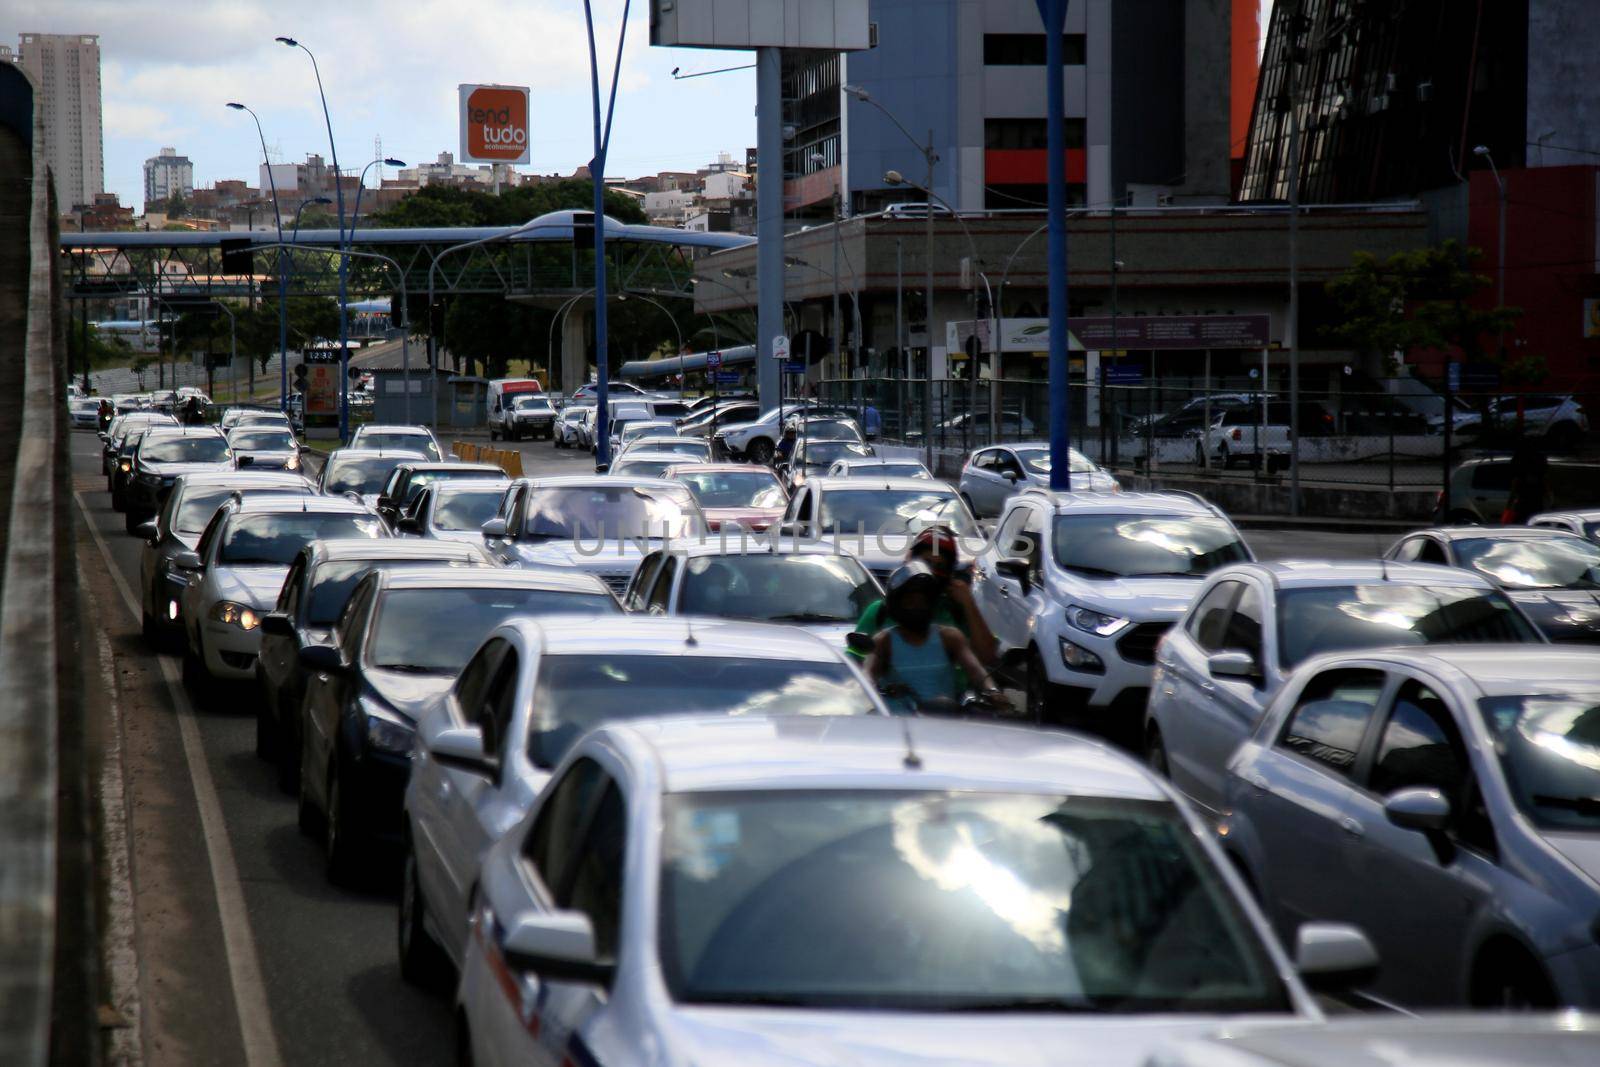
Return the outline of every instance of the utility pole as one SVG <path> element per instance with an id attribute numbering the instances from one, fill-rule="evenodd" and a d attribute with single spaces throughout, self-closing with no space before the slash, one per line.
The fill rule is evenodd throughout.
<path id="1" fill-rule="evenodd" d="M 1289 119 L 1289 265 L 1289 306 L 1286 332 L 1289 342 L 1290 404 L 1290 515 L 1298 517 L 1300 508 L 1299 431 L 1299 410 L 1300 404 L 1298 319 L 1299 309 L 1298 260 L 1299 223 L 1299 172 L 1300 168 L 1297 69 L 1291 73 Z M 1258 460 L 1265 471 L 1267 463 L 1264 447 L 1258 442 Z"/>
<path id="2" fill-rule="evenodd" d="M 1064 111 L 1064 36 L 1067 0 L 1036 0 L 1044 25 L 1046 44 L 1049 247 L 1048 255 L 1050 448 L 1051 454 L 1051 490 L 1071 490 L 1070 420 L 1068 267 Z"/>
<path id="3" fill-rule="evenodd" d="M 925 464 L 929 471 L 935 471 L 933 456 L 933 398 L 932 357 L 934 317 L 934 235 L 932 194 L 934 178 L 934 166 L 938 158 L 934 146 L 934 131 L 930 128 L 926 147 L 924 152 L 927 166 L 925 188 L 930 196 L 925 205 L 925 380 L 923 422 Z"/>
<path id="4" fill-rule="evenodd" d="M 833 346 L 835 371 L 837 375 L 843 358 L 843 334 L 841 312 L 839 271 L 840 267 L 841 217 L 841 195 L 837 186 L 833 195 L 833 218 L 832 306 Z"/>

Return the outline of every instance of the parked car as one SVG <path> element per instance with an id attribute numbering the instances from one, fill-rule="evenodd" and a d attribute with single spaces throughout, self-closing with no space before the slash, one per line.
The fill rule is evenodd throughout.
<path id="1" fill-rule="evenodd" d="M 806 481 L 790 500 L 780 526 L 787 538 L 816 541 L 860 558 L 881 584 L 903 561 L 906 550 L 917 533 L 930 526 L 944 526 L 965 543 L 976 544 L 982 533 L 963 500 L 946 484 L 919 479 L 817 478 Z"/>
<path id="2" fill-rule="evenodd" d="M 301 467 L 301 446 L 288 426 L 255 423 L 236 426 L 226 434 L 236 467 L 273 470 L 299 471 Z"/>
<path id="3" fill-rule="evenodd" d="M 1018 409 L 1007 408 L 992 414 L 986 405 L 975 416 L 963 411 L 932 426 L 932 440 L 937 445 L 955 447 L 969 440 L 979 445 L 990 443 L 996 439 L 1028 440 L 1036 437 L 1037 427 L 1033 420 Z M 902 438 L 906 444 L 921 446 L 924 442 L 924 433 L 920 422 L 914 422 L 906 428 Z"/>
<path id="4" fill-rule="evenodd" d="M 438 482 L 424 488 L 394 526 L 397 535 L 447 541 L 457 541 L 478 546 L 483 544 L 482 525 L 497 513 L 500 502 L 511 483 L 509 479 L 476 478 Z"/>
<path id="5" fill-rule="evenodd" d="M 730 523 L 753 532 L 763 531 L 782 518 L 788 502 L 788 494 L 772 468 L 750 464 L 692 464 L 671 466 L 662 473 L 665 478 L 684 484 L 695 498 L 705 517 L 709 530 L 718 532 Z"/>
<path id="6" fill-rule="evenodd" d="M 1600 543 L 1600 509 L 1593 510 L 1553 511 L 1533 516 L 1528 521 L 1529 526 L 1540 528 L 1565 530 L 1586 538 L 1594 542 Z"/>
<path id="7" fill-rule="evenodd" d="M 661 618 L 517 619 L 498 628 L 476 653 L 454 686 L 424 713 L 405 802 L 407 848 L 400 920 L 401 973 L 420 983 L 437 982 L 441 971 L 460 963 L 467 949 L 470 911 L 482 855 L 523 818 L 577 740 L 602 722 L 683 714 L 752 715 L 759 708 L 800 718 L 887 713 L 877 696 L 838 650 L 788 627 Z"/>
<path id="8" fill-rule="evenodd" d="M 213 427 L 195 426 L 191 427 L 164 427 L 146 430 L 131 456 L 131 466 L 122 480 L 125 528 L 131 535 L 160 509 L 178 476 L 185 474 L 234 469 L 233 455 L 224 436 Z"/>
<path id="9" fill-rule="evenodd" d="M 997 446 L 975 450 L 965 461 L 958 480 L 958 488 L 963 499 L 976 516 L 998 515 L 1011 495 L 1025 488 L 1050 488 L 1052 462 L 1050 445 L 1045 441 Z M 1121 488 L 1116 479 L 1078 452 L 1072 449 L 1070 479 L 1073 491 L 1116 492 Z"/>
<path id="10" fill-rule="evenodd" d="M 1348 927 L 1314 923 L 1300 933 L 1295 970 L 1200 823 L 1139 766 L 1080 738 L 978 724 L 858 716 L 816 721 L 775 715 L 617 722 L 598 727 L 568 754 L 531 812 L 484 856 L 457 993 L 461 1040 L 475 1063 L 541 1062 L 546 1047 L 584 1063 L 630 1062 L 642 1047 L 669 1063 L 949 1063 L 1030 1067 L 1073 1059 L 1103 1067 L 1138 1067 L 1159 1044 L 1247 1020 L 1321 1019 L 1305 983 L 1333 983 L 1377 962 L 1365 937 Z"/>
<path id="11" fill-rule="evenodd" d="M 554 425 L 557 413 L 550 399 L 546 396 L 523 393 L 514 396 L 502 409 L 498 423 L 494 421 L 491 413 L 490 432 L 491 441 L 500 436 L 514 441 L 526 438 L 539 438 L 554 439 Z"/>
<path id="12" fill-rule="evenodd" d="M 416 500 L 417 495 L 425 488 L 445 481 L 490 479 L 503 482 L 506 478 L 505 470 L 491 463 L 433 462 L 410 462 L 397 464 L 379 491 L 374 505 L 375 509 L 393 528 Z"/>
<path id="13" fill-rule="evenodd" d="M 843 458 L 835 460 L 826 471 L 828 477 L 840 477 L 918 478 L 932 480 L 934 476 L 921 461 L 873 456 L 866 458 Z"/>
<path id="14" fill-rule="evenodd" d="M 1264 396 L 1258 393 L 1222 392 L 1193 397 L 1171 411 L 1127 419 L 1122 425 L 1122 434 L 1135 437 L 1152 436 L 1159 439 L 1171 439 L 1198 435 L 1206 423 L 1208 410 L 1213 418 L 1224 411 L 1248 408 L 1259 410 Z M 1275 394 L 1266 394 L 1265 399 L 1275 399 Z"/>
<path id="15" fill-rule="evenodd" d="M 1498 396 L 1486 404 L 1487 424 L 1484 410 L 1476 407 L 1468 399 L 1465 409 L 1457 412 L 1453 431 L 1464 437 L 1499 437 L 1542 440 L 1556 451 L 1571 452 L 1578 448 L 1589 433 L 1589 421 L 1582 404 L 1570 395 L 1518 395 Z M 1429 419 L 1429 426 L 1442 433 L 1442 413 Z"/>
<path id="16" fill-rule="evenodd" d="M 366 506 L 375 508 L 382 490 L 400 464 L 433 462 L 421 451 L 346 447 L 333 450 L 324 463 L 317 481 L 318 490 L 327 495 L 359 498 Z"/>
<path id="17" fill-rule="evenodd" d="M 1223 774 L 1228 760 L 1259 723 L 1266 708 L 1298 664 L 1318 654 L 1386 646 L 1505 643 L 1547 644 L 1541 633 L 1507 597 L 1479 574 L 1435 565 L 1350 561 L 1282 561 L 1235 564 L 1213 572 L 1180 622 L 1169 631 L 1158 647 L 1146 720 L 1145 748 L 1151 767 L 1169 776 L 1181 792 L 1207 811 L 1217 814 L 1223 807 Z"/>
<path id="18" fill-rule="evenodd" d="M 1438 527 L 1402 537 L 1385 555 L 1386 559 L 1439 564 L 1473 570 L 1491 581 L 1508 595 L 1553 642 L 1600 643 L 1600 546 L 1582 536 L 1564 531 L 1531 527 L 1468 527 Z"/>
<path id="19" fill-rule="evenodd" d="M 1265 458 L 1270 467 L 1274 457 L 1281 457 L 1280 462 L 1286 462 L 1293 434 L 1291 422 L 1293 408 L 1289 401 L 1268 401 L 1264 410 L 1258 405 L 1230 408 L 1214 415 L 1210 427 L 1195 437 L 1194 461 L 1197 466 L 1207 465 L 1208 455 L 1211 464 L 1226 470 L 1241 462 L 1258 467 Z M 1300 405 L 1298 431 L 1302 438 L 1328 436 L 1337 432 L 1334 415 L 1319 403 L 1303 400 Z"/>
<path id="20" fill-rule="evenodd" d="M 369 423 L 355 428 L 347 446 L 352 449 L 379 450 L 408 450 L 422 453 L 426 458 L 434 462 L 445 462 L 444 454 L 431 430 L 424 426 L 412 425 L 387 425 Z"/>
<path id="21" fill-rule="evenodd" d="M 1238 531 L 1220 510 L 1187 493 L 1064 493 L 1030 489 L 1011 498 L 992 539 L 974 561 L 973 597 L 1003 652 L 1026 663 L 1028 709 L 1036 722 L 1081 726 L 1137 749 L 1141 739 L 1157 644 L 1189 607 L 1206 575 L 1220 567 L 1254 558 Z"/>
<path id="22" fill-rule="evenodd" d="M 1593 653 L 1548 647 L 1436 647 L 1343 652 L 1314 659 L 1293 674 L 1250 737 L 1226 766 L 1222 843 L 1246 873 L 1280 932 L 1309 921 L 1351 922 L 1366 930 L 1382 957 L 1405 963 L 1382 971 L 1367 991 L 1378 1002 L 1406 1007 L 1544 1008 L 1600 1005 L 1600 949 L 1592 930 L 1600 905 L 1600 742 L 1593 725 L 1600 716 L 1600 682 Z"/>
<path id="23" fill-rule="evenodd" d="M 1454 525 L 1499 523 L 1509 502 L 1515 472 L 1511 456 L 1490 456 L 1466 460 L 1451 470 L 1449 498 L 1441 491 L 1434 513 L 1434 520 Z M 1600 504 L 1600 463 L 1587 463 L 1565 460 L 1548 460 L 1544 470 L 1545 493 L 1544 508 L 1551 510 L 1588 509 Z"/>
<path id="24" fill-rule="evenodd" d="M 953 212 L 943 204 L 932 202 L 902 202 L 889 205 L 883 212 L 883 217 L 887 219 L 926 219 L 930 214 L 936 218 L 953 216 Z"/>
<path id="25" fill-rule="evenodd" d="M 378 569 L 367 572 L 350 595 L 328 643 L 304 646 L 298 655 L 307 672 L 306 691 L 300 714 L 301 758 L 299 821 L 302 831 L 322 834 L 329 879 L 337 883 L 351 881 L 378 846 L 399 847 L 403 805 L 418 714 L 447 690 L 495 628 L 515 617 L 553 613 L 590 615 L 619 612 L 615 599 L 597 582 L 580 575 L 459 568 Z"/>

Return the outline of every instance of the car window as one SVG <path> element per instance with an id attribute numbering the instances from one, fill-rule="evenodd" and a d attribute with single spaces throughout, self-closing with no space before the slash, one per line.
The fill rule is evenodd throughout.
<path id="1" fill-rule="evenodd" d="M 1234 600 L 1243 588 L 1243 583 L 1238 581 L 1224 581 L 1218 583 L 1196 606 L 1190 617 L 1188 631 L 1202 649 L 1208 652 L 1220 651 L 1224 647 L 1228 622 Z"/>
<path id="2" fill-rule="evenodd" d="M 1509 491 L 1512 480 L 1512 469 L 1509 463 L 1492 463 L 1482 463 L 1473 468 L 1471 483 L 1472 489 L 1496 491 Z"/>
<path id="3" fill-rule="evenodd" d="M 532 865 L 553 901 L 559 906 L 558 894 L 572 863 L 590 806 L 606 777 L 602 769 L 592 760 L 586 758 L 575 761 L 560 779 L 547 788 L 546 797 L 532 826 L 524 846 L 524 855 Z"/>
<path id="4" fill-rule="evenodd" d="M 647 609 L 667 613 L 670 607 L 671 592 L 678 565 L 678 556 L 668 554 L 663 562 L 647 601 Z"/>
<path id="5" fill-rule="evenodd" d="M 1343 776 L 1351 777 L 1362 741 L 1384 688 L 1385 677 L 1382 671 L 1367 669 L 1338 669 L 1325 672 L 1312 679 L 1301 693 L 1278 741 L 1280 748 L 1322 765 Z"/>
<path id="6" fill-rule="evenodd" d="M 1420 538 L 1416 554 L 1413 559 L 1418 562 L 1443 565 L 1448 565 L 1448 558 L 1443 546 L 1431 538 Z"/>
<path id="7" fill-rule="evenodd" d="M 509 646 L 503 639 L 495 638 L 486 642 L 463 668 L 455 686 L 455 701 L 464 721 L 470 724 L 481 722 L 479 715 L 485 690 L 499 660 Z"/>
<path id="8" fill-rule="evenodd" d="M 1415 561 L 1426 539 L 1422 538 L 1411 538 L 1402 542 L 1395 550 L 1392 559 L 1401 562 L 1408 562 Z"/>
<path id="9" fill-rule="evenodd" d="M 644 609 L 647 594 L 652 580 L 658 568 L 665 557 L 663 553 L 650 553 L 642 560 L 633 577 L 623 600 L 625 611 L 639 611 Z"/>
<path id="10" fill-rule="evenodd" d="M 557 905 L 588 915 L 593 929 L 596 953 L 599 959 L 613 959 L 616 950 L 623 889 L 627 813 L 622 793 L 614 781 L 607 780 L 582 844 L 576 851 L 569 888 L 557 896 Z"/>
<path id="11" fill-rule="evenodd" d="M 802 490 L 795 504 L 793 517 L 796 522 L 807 522 L 811 519 L 812 495 L 811 490 Z"/>
<path id="12" fill-rule="evenodd" d="M 1264 606 L 1261 592 L 1252 584 L 1244 583 L 1244 590 L 1240 596 L 1228 621 L 1223 641 L 1224 649 L 1243 651 L 1249 653 L 1258 665 L 1265 663 L 1262 642 Z"/>
<path id="13" fill-rule="evenodd" d="M 292 564 L 279 593 L 276 610 L 286 614 L 293 618 L 300 599 L 300 588 L 305 569 L 306 561 L 304 553 L 300 553 Z"/>
<path id="14" fill-rule="evenodd" d="M 1382 796 L 1400 789 L 1415 787 L 1436 788 L 1455 803 L 1466 777 L 1465 753 L 1447 705 L 1430 688 L 1414 680 L 1403 685 L 1398 692 L 1380 738 L 1377 753 L 1369 777 L 1369 788 Z"/>
<path id="15" fill-rule="evenodd" d="M 337 626 L 338 642 L 347 663 L 355 663 L 358 657 L 366 610 L 372 599 L 374 586 L 370 581 L 360 585 L 347 604 Z"/>
<path id="16" fill-rule="evenodd" d="M 1005 449 L 996 449 L 994 455 L 993 468 L 996 473 L 1001 475 L 1010 474 L 1015 474 L 1019 476 L 1022 474 L 1022 466 L 1014 455 Z"/>
<path id="17" fill-rule="evenodd" d="M 492 753 L 504 763 L 507 754 L 504 750 L 514 715 L 519 669 L 519 656 L 516 649 L 508 646 L 479 703 L 480 709 L 478 721 L 483 737 L 483 749 L 485 753 Z"/>
<path id="18" fill-rule="evenodd" d="M 1017 558 L 1026 554 L 1028 547 L 1022 539 L 1023 529 L 1032 511 L 1030 507 L 1020 505 L 1012 508 L 1001 522 L 994 542 L 1002 555 L 1007 558 Z"/>

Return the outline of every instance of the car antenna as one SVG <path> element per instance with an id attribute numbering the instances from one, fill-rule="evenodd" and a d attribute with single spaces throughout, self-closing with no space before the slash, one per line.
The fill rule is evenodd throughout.
<path id="1" fill-rule="evenodd" d="M 1385 557 L 1379 557 L 1381 579 L 1385 582 L 1389 581 L 1389 576 L 1387 572 L 1387 562 Z"/>
<path id="2" fill-rule="evenodd" d="M 905 768 L 914 770 L 922 768 L 923 762 L 920 756 L 916 751 L 911 733 L 909 718 L 902 718 L 901 723 L 906 750 L 902 761 Z"/>
<path id="3" fill-rule="evenodd" d="M 698 642 L 692 630 L 692 620 L 690 616 L 684 616 L 686 631 L 685 647 L 698 647 Z"/>

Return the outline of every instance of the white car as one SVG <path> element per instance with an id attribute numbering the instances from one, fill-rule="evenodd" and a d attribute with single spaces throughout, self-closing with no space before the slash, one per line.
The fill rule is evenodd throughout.
<path id="1" fill-rule="evenodd" d="M 240 407 L 224 408 L 219 420 L 219 426 L 225 433 L 240 425 L 276 425 L 288 428 L 290 423 L 288 416 L 281 412 L 274 410 Z"/>
<path id="2" fill-rule="evenodd" d="M 878 457 L 865 458 L 838 459 L 826 471 L 828 477 L 911 478 L 933 480 L 934 476 L 921 461 Z"/>
<path id="3" fill-rule="evenodd" d="M 484 856 L 456 999 L 462 1044 L 474 1064 L 734 1064 L 750 1067 L 958 1064 L 964 1067 L 1139 1067 L 1157 1046 L 1249 1020 L 1321 1020 L 1306 983 L 1334 986 L 1378 962 L 1367 938 L 1349 926 L 1313 923 L 1300 928 L 1293 966 L 1203 824 L 1139 765 L 1083 738 L 989 725 L 865 716 L 823 719 L 752 715 L 608 723 L 588 735 L 566 756 L 533 811 Z"/>
<path id="4" fill-rule="evenodd" d="M 254 680 L 261 642 L 260 619 L 273 608 L 294 556 L 310 541 L 319 539 L 388 536 L 387 528 L 374 512 L 349 500 L 314 497 L 256 496 L 229 500 L 216 511 L 193 552 L 174 553 L 173 566 L 188 573 L 188 584 L 181 594 L 180 619 L 184 628 L 184 677 L 193 687 L 203 689 L 209 680 Z"/>
<path id="5" fill-rule="evenodd" d="M 466 952 L 469 910 L 481 856 L 525 815 L 573 744 L 592 727 L 604 721 L 690 712 L 740 714 L 763 708 L 812 715 L 885 714 L 881 701 L 841 653 L 811 636 L 781 626 L 609 617 L 512 620 L 493 632 L 450 691 L 422 716 L 405 799 L 406 874 L 402 892 L 401 953 L 405 975 L 423 983 L 433 975 L 440 951 L 457 966 Z M 593 581 L 573 574 L 568 582 Z"/>
<path id="6" fill-rule="evenodd" d="M 431 430 L 424 426 L 416 425 L 397 425 L 367 424 L 355 428 L 347 447 L 353 449 L 406 450 L 422 453 L 426 459 L 435 462 L 445 462 L 445 455 Z"/>
<path id="7" fill-rule="evenodd" d="M 1269 400 L 1264 404 L 1230 408 L 1213 414 L 1211 426 L 1194 435 L 1194 464 L 1200 466 L 1210 465 L 1226 470 L 1240 463 L 1260 467 L 1264 457 L 1268 468 L 1286 466 L 1294 429 L 1291 423 L 1293 408 L 1290 402 Z M 1330 436 L 1336 431 L 1334 416 L 1318 402 L 1301 401 L 1298 431 L 1301 438 Z"/>
<path id="8" fill-rule="evenodd" d="M 702 438 L 684 437 L 673 435 L 642 434 L 633 438 L 613 458 L 614 463 L 636 452 L 667 453 L 682 456 L 686 461 L 699 460 L 710 463 L 711 458 L 710 442 Z"/>
<path id="9" fill-rule="evenodd" d="M 1289 561 L 1238 563 L 1213 572 L 1182 619 L 1159 644 L 1146 714 L 1145 751 L 1152 767 L 1167 776 L 1192 801 L 1214 815 L 1222 810 L 1225 768 L 1298 664 L 1317 654 L 1386 646 L 1512 642 L 1544 644 L 1546 639 L 1505 594 L 1476 572 L 1436 565 L 1374 561 Z"/>
<path id="10" fill-rule="evenodd" d="M 508 397 L 497 418 L 492 412 L 489 426 L 491 441 L 500 436 L 513 441 L 525 438 L 553 437 L 557 413 L 550 397 L 537 393 L 520 393 Z"/>
<path id="11" fill-rule="evenodd" d="M 1028 710 L 1036 722 L 1083 727 L 1136 748 L 1142 737 L 1145 708 L 1158 642 L 1186 610 L 1210 570 L 1253 558 L 1235 526 L 1216 508 L 1194 496 L 1176 493 L 1058 493 L 1030 489 L 1011 498 L 991 542 L 974 561 L 973 596 L 1004 654 L 1027 663 Z"/>
<path id="12" fill-rule="evenodd" d="M 1508 435 L 1517 432 L 1522 436 L 1547 440 L 1552 448 L 1560 452 L 1570 452 L 1579 447 L 1589 431 L 1589 421 L 1582 405 L 1572 395 L 1507 395 L 1491 401 L 1488 406 L 1490 432 Z M 1454 418 L 1454 433 L 1464 436 L 1480 435 L 1484 427 L 1483 412 L 1467 404 Z M 1428 418 L 1430 428 L 1437 432 L 1442 432 L 1443 413 Z"/>
<path id="13" fill-rule="evenodd" d="M 958 490 L 975 516 L 998 516 L 1009 498 L 1024 488 L 1049 489 L 1051 476 L 1051 447 L 1046 441 L 995 446 L 975 450 L 964 464 L 958 480 Z M 1070 460 L 1070 484 L 1073 491 L 1116 492 L 1121 488 L 1117 480 L 1077 451 L 1072 449 Z"/>
<path id="14" fill-rule="evenodd" d="M 665 477 L 666 472 L 675 467 L 696 465 L 705 462 L 695 457 L 671 452 L 640 451 L 632 452 L 617 460 L 607 469 L 609 474 L 616 477 L 659 479 Z"/>
<path id="15" fill-rule="evenodd" d="M 390 449 L 345 447 L 333 450 L 324 463 L 316 483 L 320 493 L 331 496 L 358 497 L 365 506 L 375 509 L 383 489 L 398 466 L 402 464 L 435 462 L 420 451 Z"/>
<path id="16" fill-rule="evenodd" d="M 68 409 L 70 428 L 97 430 L 99 426 L 99 414 L 100 398 L 75 396 L 68 400 Z"/>
<path id="17" fill-rule="evenodd" d="M 560 449 L 582 447 L 581 424 L 586 416 L 594 408 L 570 404 L 561 410 L 553 427 L 552 434 L 553 447 Z"/>
<path id="18" fill-rule="evenodd" d="M 500 503 L 511 484 L 509 479 L 482 478 L 439 482 L 426 486 L 394 526 L 397 535 L 439 540 L 457 541 L 483 547 L 482 525 L 498 513 Z"/>
<path id="19" fill-rule="evenodd" d="M 301 445 L 286 424 L 248 422 L 237 424 L 227 432 L 227 441 L 237 467 L 261 470 L 279 470 L 298 472 L 301 467 Z"/>
<path id="20" fill-rule="evenodd" d="M 946 526 L 972 553 L 983 538 L 981 530 L 963 500 L 946 484 L 915 478 L 820 477 L 806 480 L 790 499 L 779 527 L 786 541 L 815 542 L 860 558 L 881 584 L 901 564 L 915 534 L 930 526 Z"/>
<path id="21" fill-rule="evenodd" d="M 784 426 L 803 409 L 809 411 L 819 411 L 813 403 L 803 404 L 787 403 L 781 408 L 771 408 L 750 422 L 721 424 L 713 438 L 715 452 L 720 456 L 733 459 L 746 459 L 758 463 L 771 463 Z"/>
<path id="22" fill-rule="evenodd" d="M 1565 530 L 1587 538 L 1600 544 L 1600 510 L 1573 510 L 1548 512 L 1533 516 L 1528 521 L 1529 526 L 1544 528 Z"/>
<path id="23" fill-rule="evenodd" d="M 613 405 L 608 428 L 613 462 L 630 443 L 644 436 L 670 436 L 676 433 L 674 420 L 655 418 L 644 405 Z"/>

